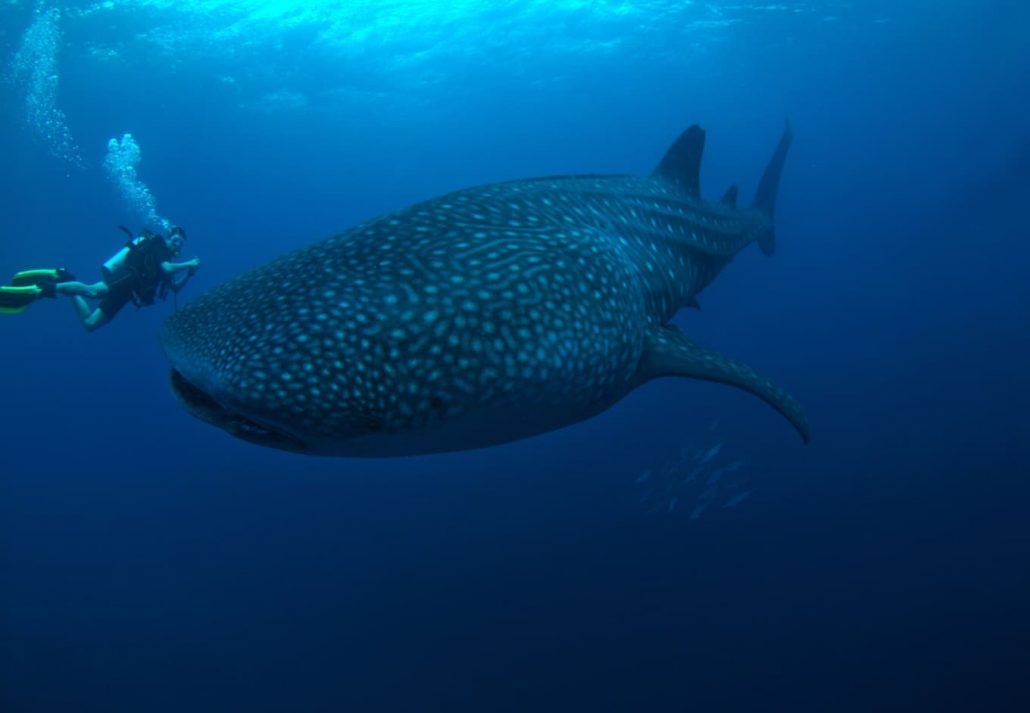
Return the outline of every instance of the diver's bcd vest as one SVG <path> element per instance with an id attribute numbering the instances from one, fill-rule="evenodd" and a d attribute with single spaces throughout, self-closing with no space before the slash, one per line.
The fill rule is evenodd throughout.
<path id="1" fill-rule="evenodd" d="M 133 290 L 133 300 L 137 307 L 153 304 L 157 289 L 166 280 L 166 276 L 160 265 L 172 257 L 171 251 L 162 237 L 149 233 L 144 233 L 144 240 L 133 244 L 126 259 L 127 267 L 135 273 L 136 281 Z"/>
<path id="2" fill-rule="evenodd" d="M 172 254 L 165 241 L 161 236 L 145 230 L 138 237 L 130 238 L 125 247 L 104 264 L 102 271 L 106 282 L 110 283 L 131 280 L 132 301 L 137 307 L 150 305 L 154 303 L 157 290 L 167 281 L 167 277 L 161 268 L 162 263 L 171 259 Z"/>

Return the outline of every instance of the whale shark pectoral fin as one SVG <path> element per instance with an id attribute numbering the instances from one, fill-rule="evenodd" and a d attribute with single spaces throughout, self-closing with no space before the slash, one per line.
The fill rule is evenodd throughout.
<path id="1" fill-rule="evenodd" d="M 761 376 L 748 366 L 693 343 L 678 327 L 664 326 L 655 329 L 650 337 L 641 362 L 641 376 L 643 381 L 663 376 L 679 376 L 728 384 L 752 393 L 773 407 L 795 427 L 806 444 L 810 441 L 810 432 L 807 420 L 798 403 L 787 393 L 768 379 Z"/>

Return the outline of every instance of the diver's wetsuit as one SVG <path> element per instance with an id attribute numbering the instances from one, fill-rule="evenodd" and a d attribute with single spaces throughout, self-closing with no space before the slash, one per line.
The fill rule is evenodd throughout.
<path id="1" fill-rule="evenodd" d="M 129 272 L 119 278 L 110 282 L 104 281 L 107 288 L 107 293 L 97 307 L 111 320 L 125 305 L 132 301 L 135 285 L 139 281 L 134 273 Z"/>

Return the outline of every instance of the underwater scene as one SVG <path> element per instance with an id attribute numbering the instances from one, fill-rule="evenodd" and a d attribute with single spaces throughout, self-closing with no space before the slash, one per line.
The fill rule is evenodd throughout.
<path id="1" fill-rule="evenodd" d="M 0 13 L 0 712 L 370 711 L 1030 711 L 1030 4 L 1021 0 L 105 0 L 2 0 Z"/>

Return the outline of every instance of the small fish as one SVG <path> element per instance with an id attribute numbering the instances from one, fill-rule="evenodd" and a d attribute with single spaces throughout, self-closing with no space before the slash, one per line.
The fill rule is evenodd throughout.
<path id="1" fill-rule="evenodd" d="M 739 459 L 731 464 L 722 468 L 722 472 L 726 473 L 733 472 L 740 469 L 745 463 L 745 460 Z"/>
<path id="2" fill-rule="evenodd" d="M 684 483 L 689 483 L 697 479 L 703 472 L 703 468 L 699 466 L 695 466 L 692 470 L 688 472 L 684 479 Z"/>
<path id="3" fill-rule="evenodd" d="M 726 508 L 733 508 L 739 505 L 743 502 L 750 497 L 751 491 L 746 491 L 735 496 L 725 503 L 723 507 Z"/>
<path id="4" fill-rule="evenodd" d="M 723 445 L 722 443 L 716 445 L 705 451 L 700 461 L 702 465 L 708 463 L 719 454 L 722 449 Z"/>

